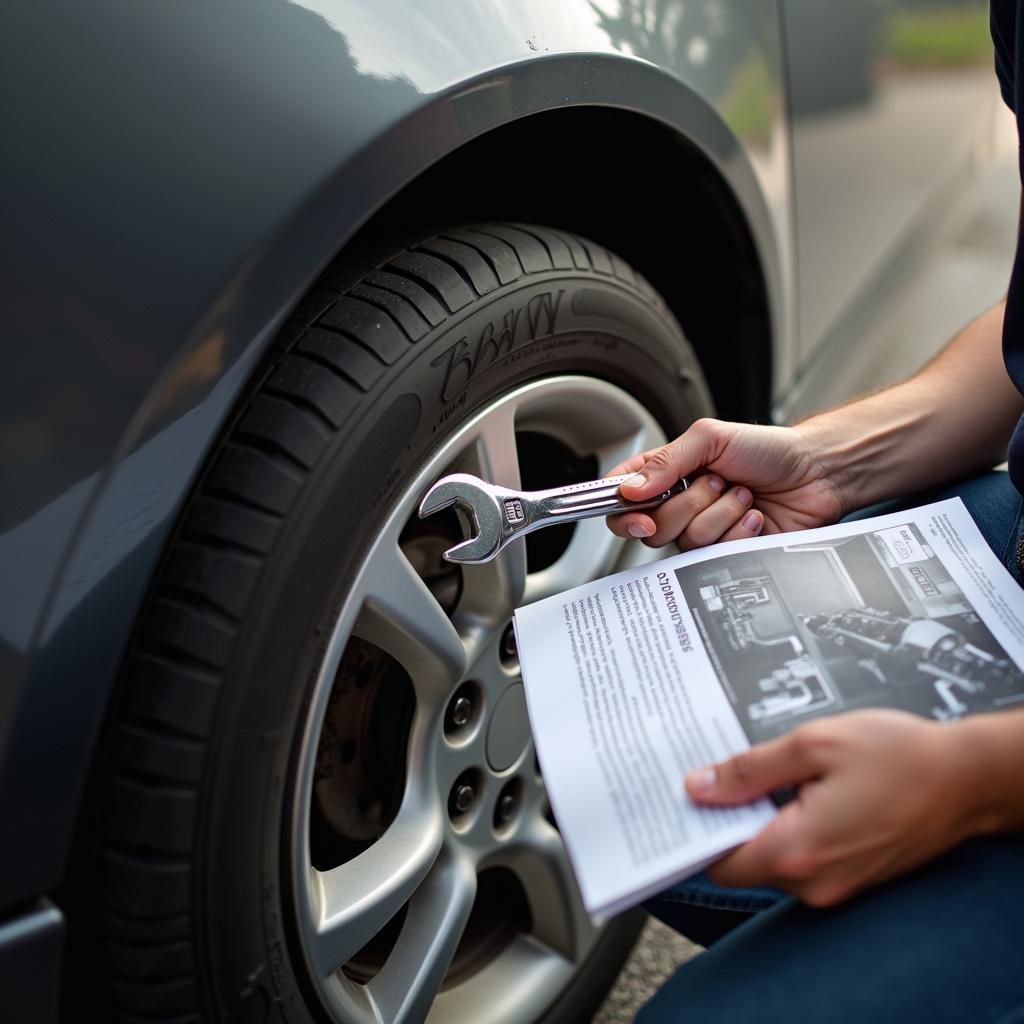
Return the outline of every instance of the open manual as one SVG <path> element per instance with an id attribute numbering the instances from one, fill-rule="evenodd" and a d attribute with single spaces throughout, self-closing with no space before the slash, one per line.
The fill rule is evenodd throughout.
<path id="1" fill-rule="evenodd" d="M 776 811 L 769 799 L 731 810 L 699 808 L 685 796 L 682 779 L 686 771 L 727 757 L 810 718 L 864 706 L 897 707 L 942 721 L 1024 703 L 1024 594 L 989 549 L 959 498 L 907 511 L 826 528 L 717 545 L 637 567 L 520 608 L 514 619 L 530 717 L 545 784 L 588 910 L 597 916 L 618 912 L 694 872 L 758 832 Z"/>

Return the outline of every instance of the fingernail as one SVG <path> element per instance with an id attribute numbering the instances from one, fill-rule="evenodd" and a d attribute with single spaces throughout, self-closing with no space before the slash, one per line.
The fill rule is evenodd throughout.
<path id="1" fill-rule="evenodd" d="M 721 493 L 725 487 L 725 482 L 720 478 L 712 474 L 708 479 L 708 486 L 717 493 Z"/>
<path id="2" fill-rule="evenodd" d="M 736 498 L 743 504 L 749 504 L 752 499 L 752 495 L 748 488 L 740 487 L 736 491 Z"/>
<path id="3" fill-rule="evenodd" d="M 709 792 L 714 788 L 716 781 L 716 770 L 712 767 L 705 767 L 690 772 L 686 777 L 686 781 L 691 792 L 698 793 L 705 793 Z"/>
<path id="4" fill-rule="evenodd" d="M 752 533 L 761 529 L 761 517 L 755 512 L 748 512 L 743 518 L 743 525 Z"/>
<path id="5" fill-rule="evenodd" d="M 645 477 L 642 473 L 637 473 L 624 482 L 624 484 L 633 487 L 638 487 L 642 486 L 647 482 Z"/>
<path id="6" fill-rule="evenodd" d="M 637 522 L 629 523 L 628 531 L 632 537 L 640 539 L 645 538 L 651 535 L 653 531 L 643 524 Z"/>

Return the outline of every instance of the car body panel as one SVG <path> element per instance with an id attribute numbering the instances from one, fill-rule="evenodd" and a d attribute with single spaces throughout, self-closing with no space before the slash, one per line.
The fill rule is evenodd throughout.
<path id="1" fill-rule="evenodd" d="M 346 239 L 395 192 L 438 159 L 480 134 L 536 112 L 589 103 L 634 110 L 677 129 L 713 161 L 735 195 L 752 230 L 776 307 L 772 312 L 783 364 L 792 268 L 788 175 L 777 10 L 759 0 L 661 5 L 674 22 L 607 16 L 590 3 L 480 3 L 470 23 L 460 3 L 431 4 L 429 19 L 411 2 L 323 5 L 327 17 L 296 4 L 144 5 L 108 2 L 55 12 L 46 4 L 24 6 L 8 16 L 0 55 L 19 101 L 5 112 L 10 157 L 6 248 L 14 371 L 0 385 L 1 574 L 6 595 L 0 607 L 0 661 L 5 681 L 0 719 L 0 811 L 22 823 L 21 840 L 0 855 L 0 906 L 53 887 L 62 876 L 83 787 L 124 648 L 170 529 L 206 454 L 284 315 Z M 732 99 L 735 75 L 754 65 L 768 96 L 750 111 Z M 374 51 L 374 40 L 398 24 L 419 26 Z M 400 78 L 390 69 L 417 68 Z"/>

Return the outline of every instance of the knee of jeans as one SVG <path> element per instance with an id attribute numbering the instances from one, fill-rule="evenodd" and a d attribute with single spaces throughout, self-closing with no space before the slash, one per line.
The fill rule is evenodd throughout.
<path id="1" fill-rule="evenodd" d="M 634 1019 L 634 1024 L 670 1024 L 678 1014 L 679 1007 L 673 1003 L 659 998 L 662 992 L 656 991 L 640 1009 Z M 671 1013 L 674 1007 L 676 1014 Z"/>
<path id="2" fill-rule="evenodd" d="M 728 992 L 717 990 L 706 998 L 703 992 L 694 993 L 677 976 L 686 969 L 685 964 L 678 972 L 667 979 L 639 1010 L 634 1019 L 634 1024 L 682 1024 L 692 1021 L 702 1024 L 736 1024 L 757 1019 L 749 1014 L 753 1007 L 740 1008 L 735 1005 Z"/>

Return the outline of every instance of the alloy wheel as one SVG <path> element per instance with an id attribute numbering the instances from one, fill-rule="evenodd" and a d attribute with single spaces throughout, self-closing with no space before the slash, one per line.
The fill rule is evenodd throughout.
<path id="1" fill-rule="evenodd" d="M 466 471 L 511 487 L 548 485 L 537 452 L 557 451 L 602 475 L 624 456 L 664 443 L 664 432 L 639 402 L 621 388 L 593 378 L 561 375 L 524 385 L 490 404 L 440 444 L 383 520 L 328 637 L 299 747 L 289 838 L 295 919 L 309 974 L 328 1013 L 338 1021 L 443 1020 L 449 1024 L 514 1024 L 538 1019 L 593 949 L 601 928 L 584 910 L 561 837 L 550 811 L 532 743 L 510 621 L 514 608 L 654 556 L 648 548 L 616 538 L 599 519 L 575 524 L 556 544 L 516 541 L 490 564 L 455 568 L 439 557 L 463 529 L 454 513 L 418 522 L 414 508 L 429 484 L 448 471 Z"/>

